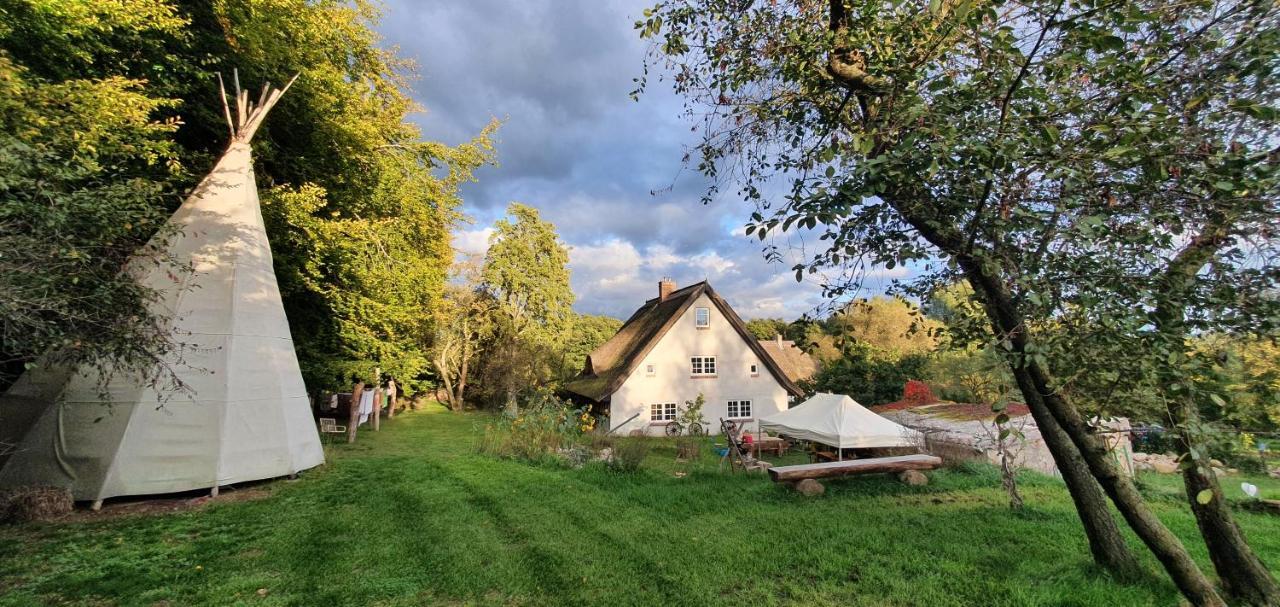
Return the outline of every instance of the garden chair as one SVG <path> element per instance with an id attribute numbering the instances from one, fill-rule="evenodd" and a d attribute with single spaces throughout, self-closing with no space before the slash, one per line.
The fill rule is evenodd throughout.
<path id="1" fill-rule="evenodd" d="M 340 437 L 345 436 L 347 430 L 346 426 L 336 425 L 336 418 L 319 418 L 320 432 L 323 436 L 327 437 L 331 443 L 335 436 Z"/>

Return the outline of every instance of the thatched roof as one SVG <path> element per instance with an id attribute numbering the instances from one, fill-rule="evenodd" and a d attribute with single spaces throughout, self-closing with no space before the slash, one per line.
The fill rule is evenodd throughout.
<path id="1" fill-rule="evenodd" d="M 767 340 L 760 340 L 760 344 L 778 364 L 788 378 L 794 382 L 797 382 L 812 378 L 818 370 L 818 365 L 815 359 L 795 345 L 793 341 L 776 338 Z"/>
<path id="2" fill-rule="evenodd" d="M 650 299 L 629 318 L 612 338 L 594 350 L 588 357 L 582 374 L 567 384 L 564 389 L 600 403 L 619 388 L 658 342 L 692 304 L 704 293 L 761 360 L 769 371 L 788 392 L 798 396 L 803 393 L 778 363 L 748 330 L 741 319 L 707 282 L 703 281 L 672 292 L 665 300 Z"/>

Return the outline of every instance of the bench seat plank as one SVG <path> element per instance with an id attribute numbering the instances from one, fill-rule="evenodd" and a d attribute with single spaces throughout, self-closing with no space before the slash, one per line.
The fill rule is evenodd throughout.
<path id="1" fill-rule="evenodd" d="M 876 473 L 894 473 L 909 470 L 927 470 L 939 467 L 942 463 L 941 458 L 924 454 L 863 459 L 774 467 L 767 469 L 773 482 L 789 482 L 807 479 L 827 478 Z"/>

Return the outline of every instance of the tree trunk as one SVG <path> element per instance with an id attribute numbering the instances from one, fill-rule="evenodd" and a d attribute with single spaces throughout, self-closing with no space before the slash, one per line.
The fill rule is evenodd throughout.
<path id="1" fill-rule="evenodd" d="M 1194 433 L 1198 416 L 1191 396 L 1179 396 L 1168 400 L 1167 413 L 1178 433 L 1180 449 L 1184 457 L 1182 472 L 1187 498 L 1225 593 L 1236 602 L 1251 605 L 1280 605 L 1280 587 L 1269 571 L 1252 550 L 1234 519 L 1216 477 L 1204 454 L 1204 446 Z M 1155 277 L 1163 288 L 1163 299 L 1157 303 L 1153 320 L 1162 342 L 1180 354 L 1186 340 L 1185 308 L 1197 274 L 1209 263 L 1228 239 L 1229 216 L 1217 216 L 1171 260 L 1161 276 Z M 1180 379 L 1175 371 L 1167 370 L 1164 379 L 1165 385 L 1172 385 Z M 1210 492 L 1211 498 L 1204 504 L 1197 497 L 1205 491 Z"/>
<path id="2" fill-rule="evenodd" d="M 1043 406 L 1071 440 L 1103 489 L 1132 528 L 1162 564 L 1182 593 L 1195 605 L 1220 606 L 1225 604 L 1212 585 L 1192 559 L 1181 542 L 1156 516 L 1142 498 L 1132 481 L 1110 457 L 1106 445 L 1095 436 L 1083 417 L 1054 387 L 1049 374 L 1027 352 L 1028 339 L 1023 329 L 1025 324 L 1016 309 L 1005 285 L 983 268 L 980 261 L 969 255 L 958 255 L 957 259 L 975 290 L 982 298 L 994 332 L 1008 341 L 1010 352 L 1021 361 L 1011 361 L 1010 367 L 1029 407 Z"/>
<path id="3" fill-rule="evenodd" d="M 1273 576 L 1252 550 L 1232 515 L 1214 473 L 1199 462 L 1183 469 L 1184 486 L 1194 515 L 1226 594 L 1236 602 L 1249 605 L 1280 605 L 1280 591 Z M 1204 490 L 1212 491 L 1212 499 L 1204 505 L 1196 498 Z"/>
<path id="4" fill-rule="evenodd" d="M 1107 504 L 1102 488 L 1092 474 L 1080 451 L 1035 392 L 1019 380 L 1019 387 L 1047 446 L 1063 477 L 1085 531 L 1095 562 L 1120 580 L 1136 579 L 1141 576 L 1142 568 L 1124 540 Z M 909 203 L 900 202 L 915 200 L 915 195 L 902 196 L 896 192 L 885 192 L 885 200 L 902 199 L 894 205 L 909 223 L 929 241 L 945 253 L 959 259 L 965 238 L 946 224 L 926 217 Z M 990 301 L 976 279 L 969 275 L 969 280 L 982 302 Z M 984 306 L 990 319 L 991 311 L 989 306 Z M 997 336 L 1003 332 L 997 327 Z"/>
<path id="5" fill-rule="evenodd" d="M 1109 508 L 1106 495 L 1091 474 L 1079 451 L 1041 402 L 1032 403 L 1028 397 L 1028 406 L 1046 445 L 1053 457 L 1067 487 L 1087 536 L 1091 552 L 1095 562 L 1120 580 L 1135 580 L 1141 577 L 1143 570 L 1124 539 Z"/>
<path id="6" fill-rule="evenodd" d="M 454 403 L 454 395 L 452 382 L 446 361 L 443 356 L 440 356 L 434 361 L 442 382 L 443 382 L 445 391 L 445 399 L 451 410 L 458 410 Z"/>
<path id="7" fill-rule="evenodd" d="M 1217 607 L 1225 604 L 1176 536 L 1170 532 L 1148 507 L 1131 480 L 1110 457 L 1105 444 L 1099 441 L 1081 415 L 1054 387 L 1050 375 L 1028 354 L 1025 324 L 999 272 L 972 254 L 969 239 L 958 231 L 950 222 L 934 217 L 931 209 L 919 201 L 928 197 L 909 193 L 886 191 L 882 198 L 890 202 L 923 237 L 956 261 L 983 304 L 994 333 L 1008 342 L 1010 352 L 1017 358 L 1010 360 L 1010 369 L 1032 413 L 1041 408 L 1055 421 L 1074 446 L 1094 477 L 1131 527 L 1158 559 L 1181 592 L 1195 605 Z M 1071 462 L 1058 461 L 1060 469 Z"/>
<path id="8" fill-rule="evenodd" d="M 468 336 L 463 345 L 457 384 L 456 385 L 456 392 L 451 399 L 453 403 L 453 411 L 462 412 L 465 403 L 464 398 L 464 393 L 467 383 L 469 368 L 469 360 L 472 353 L 469 338 Z"/>

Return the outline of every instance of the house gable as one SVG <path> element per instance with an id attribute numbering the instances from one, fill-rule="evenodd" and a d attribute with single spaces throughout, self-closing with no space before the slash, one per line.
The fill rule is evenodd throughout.
<path id="1" fill-rule="evenodd" d="M 803 393 L 787 376 L 778 364 L 749 332 L 741 319 L 723 299 L 704 281 L 672 292 L 665 300 L 651 299 L 632 315 L 612 338 L 589 355 L 583 375 L 566 385 L 566 390 L 598 402 L 603 401 L 620 388 L 640 367 L 645 358 L 671 329 L 687 315 L 692 322 L 697 314 L 688 309 L 704 295 L 764 366 L 778 383 L 790 394 L 798 396 Z"/>

